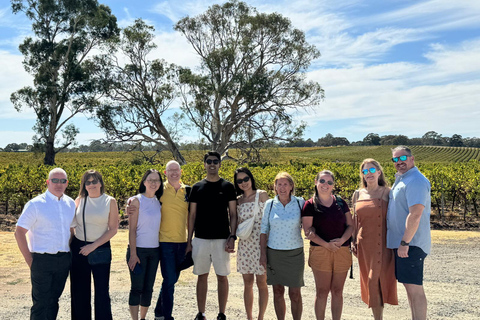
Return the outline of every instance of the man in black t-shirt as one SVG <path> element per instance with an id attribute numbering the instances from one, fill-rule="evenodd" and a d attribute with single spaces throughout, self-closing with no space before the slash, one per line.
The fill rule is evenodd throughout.
<path id="1" fill-rule="evenodd" d="M 208 275 L 212 262 L 217 276 L 219 309 L 217 320 L 226 320 L 225 311 L 228 295 L 228 281 L 227 276 L 230 272 L 230 253 L 234 252 L 235 231 L 237 226 L 236 195 L 234 185 L 220 177 L 218 173 L 221 163 L 220 155 L 216 152 L 208 152 L 204 157 L 204 164 L 207 174 L 206 178 L 193 186 L 190 196 L 190 209 L 188 227 L 187 252 L 192 251 L 192 257 L 194 261 L 194 274 L 198 275 L 197 286 L 197 297 L 198 313 L 195 320 L 204 320 L 208 282 Z M 194 230 L 196 237 L 192 240 Z"/>

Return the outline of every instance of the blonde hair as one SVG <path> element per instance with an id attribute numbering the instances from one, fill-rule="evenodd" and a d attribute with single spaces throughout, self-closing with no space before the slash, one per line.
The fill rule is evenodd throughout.
<path id="1" fill-rule="evenodd" d="M 388 181 L 385 177 L 383 168 L 379 162 L 372 158 L 366 158 L 368 159 L 364 159 L 359 168 L 360 182 L 360 188 L 364 188 L 368 187 L 366 182 L 362 171 L 365 164 L 370 163 L 378 170 L 380 171 L 380 175 L 378 178 L 378 185 L 387 187 L 389 186 L 389 182 Z"/>
<path id="2" fill-rule="evenodd" d="M 282 171 L 277 174 L 274 180 L 274 189 L 276 196 L 277 194 L 276 185 L 278 180 L 283 179 L 287 179 L 292 187 L 292 189 L 290 193 L 290 195 L 294 195 L 295 193 L 295 184 L 292 176 L 288 173 L 284 171 Z"/>

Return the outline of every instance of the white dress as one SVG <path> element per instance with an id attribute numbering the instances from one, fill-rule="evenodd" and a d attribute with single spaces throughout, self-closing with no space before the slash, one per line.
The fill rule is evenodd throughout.
<path id="1" fill-rule="evenodd" d="M 260 254 L 260 232 L 263 209 L 265 202 L 259 202 L 258 211 L 256 212 L 256 216 L 252 232 L 249 238 L 242 240 L 241 238 L 238 243 L 237 254 L 237 272 L 244 274 L 248 274 L 265 275 L 265 269 L 259 264 Z M 253 216 L 255 207 L 254 202 L 246 202 L 237 206 L 238 224 Z"/>

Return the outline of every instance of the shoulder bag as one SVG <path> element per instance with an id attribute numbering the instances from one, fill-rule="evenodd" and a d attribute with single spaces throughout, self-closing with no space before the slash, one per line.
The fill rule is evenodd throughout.
<path id="1" fill-rule="evenodd" d="M 91 266 L 97 265 L 108 264 L 111 262 L 112 257 L 111 248 L 109 247 L 99 247 L 93 251 L 87 256 L 88 262 Z M 85 245 L 87 245 L 88 244 L 86 240 L 87 239 L 86 234 L 85 211 L 86 204 L 87 202 L 87 196 L 86 195 L 83 208 L 83 221 L 84 237 Z"/>

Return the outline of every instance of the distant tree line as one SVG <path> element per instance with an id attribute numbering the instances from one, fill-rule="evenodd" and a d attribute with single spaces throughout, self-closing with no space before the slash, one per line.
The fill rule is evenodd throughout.
<path id="1" fill-rule="evenodd" d="M 311 138 L 305 139 L 300 138 L 288 143 L 270 144 L 265 144 L 256 146 L 257 148 L 272 147 L 293 147 L 350 146 L 399 145 L 420 145 L 441 146 L 464 147 L 471 147 L 480 148 L 480 138 L 474 137 L 463 138 L 460 134 L 454 134 L 450 137 L 444 137 L 434 131 L 429 131 L 421 137 L 408 138 L 406 135 L 385 135 L 381 136 L 374 133 L 369 133 L 363 140 L 351 142 L 346 137 L 335 137 L 330 133 L 314 142 Z M 160 152 L 169 148 L 159 148 L 159 145 L 154 143 L 111 142 L 100 140 L 93 140 L 90 144 L 67 148 L 61 152 L 103 152 L 122 151 L 126 152 L 133 151 L 153 151 Z M 25 152 L 29 151 L 38 152 L 44 152 L 40 145 L 29 145 L 26 143 L 10 143 L 4 149 L 0 148 L 0 151 L 9 152 Z M 206 141 L 201 140 L 194 142 L 184 142 L 178 144 L 180 150 L 209 150 L 210 146 Z"/>
<path id="2" fill-rule="evenodd" d="M 370 133 L 361 140 L 350 142 L 346 137 L 336 137 L 329 133 L 315 141 L 310 138 L 305 140 L 301 138 L 287 143 L 280 143 L 279 147 L 304 147 L 327 146 L 363 146 L 386 145 L 422 145 L 441 146 L 464 147 L 475 147 L 480 148 L 480 138 L 474 137 L 463 138 L 460 134 L 454 134 L 450 137 L 445 137 L 434 131 L 429 131 L 421 137 L 410 138 L 404 135 L 385 135 L 381 136 L 375 133 Z"/>

